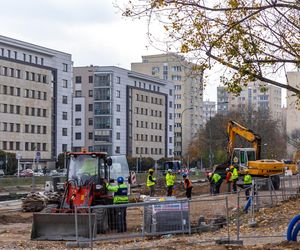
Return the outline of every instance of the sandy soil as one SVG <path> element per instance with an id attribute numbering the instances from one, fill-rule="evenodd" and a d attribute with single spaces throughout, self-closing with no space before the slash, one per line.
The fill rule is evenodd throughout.
<path id="1" fill-rule="evenodd" d="M 243 238 L 244 246 L 234 246 L 216 245 L 212 239 L 227 237 L 227 229 L 222 229 L 212 233 L 195 233 L 190 236 L 186 235 L 176 235 L 148 238 L 142 238 L 94 242 L 93 248 L 96 249 L 186 249 L 214 249 L 218 250 L 227 249 L 255 249 L 259 250 L 266 249 L 300 249 L 300 243 L 292 243 L 286 242 L 284 238 L 275 237 L 273 238 L 261 238 L 257 237 L 265 234 L 271 235 L 284 235 L 286 231 L 289 220 L 295 215 L 300 213 L 300 199 L 294 199 L 272 208 L 262 209 L 256 213 L 255 218 L 258 226 L 254 228 L 248 225 L 249 215 L 242 216 L 240 236 L 251 236 L 251 238 Z M 66 249 L 66 242 L 62 241 L 36 241 L 30 240 L 30 236 L 32 217 L 32 213 L 14 212 L 5 213 L 0 212 L 0 249 Z M 209 185 L 194 185 L 193 195 L 198 195 L 209 192 Z M 235 240 L 236 234 L 236 222 L 233 218 L 230 228 L 230 234 Z M 128 221 L 133 221 L 142 216 L 134 214 L 132 210 L 128 210 Z M 184 197 L 184 191 L 179 184 L 175 192 L 178 197 Z M 231 195 L 229 199 L 236 199 L 235 195 Z M 144 190 L 140 190 L 142 194 Z M 162 194 L 166 191 L 162 190 Z"/>

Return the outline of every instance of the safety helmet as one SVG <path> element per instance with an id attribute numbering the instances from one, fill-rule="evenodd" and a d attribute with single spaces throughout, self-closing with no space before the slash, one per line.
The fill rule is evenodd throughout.
<path id="1" fill-rule="evenodd" d="M 170 173 L 172 172 L 172 169 L 170 169 L 166 170 Z"/>
<path id="2" fill-rule="evenodd" d="M 209 174 L 208 172 L 208 176 L 211 177 L 212 175 L 211 171 Z"/>
<path id="3" fill-rule="evenodd" d="M 227 168 L 226 167 L 226 171 L 229 171 L 231 169 Z"/>
<path id="4" fill-rule="evenodd" d="M 184 173 L 182 175 L 183 178 L 187 177 L 187 175 L 188 174 Z"/>
<path id="5" fill-rule="evenodd" d="M 150 172 L 154 172 L 154 169 L 151 168 L 147 171 Z"/>
<path id="6" fill-rule="evenodd" d="M 233 169 L 235 167 L 232 165 L 231 164 L 230 169 Z"/>
<path id="7" fill-rule="evenodd" d="M 123 183 L 124 182 L 124 178 L 122 177 L 118 177 L 117 180 L 118 183 Z"/>

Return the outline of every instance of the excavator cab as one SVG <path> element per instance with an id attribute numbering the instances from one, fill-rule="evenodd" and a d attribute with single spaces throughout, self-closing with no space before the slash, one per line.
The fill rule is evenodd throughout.
<path id="1" fill-rule="evenodd" d="M 248 168 L 248 162 L 251 161 L 255 161 L 256 159 L 256 152 L 254 148 L 234 148 L 231 157 L 231 165 L 239 166 L 238 167 L 238 169 L 241 170 Z"/>

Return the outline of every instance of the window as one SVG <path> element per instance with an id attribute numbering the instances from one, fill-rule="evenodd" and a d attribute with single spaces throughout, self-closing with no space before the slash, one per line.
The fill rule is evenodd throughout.
<path id="1" fill-rule="evenodd" d="M 46 151 L 47 149 L 47 144 L 45 143 L 43 143 L 43 149 L 41 150 Z"/>
<path id="2" fill-rule="evenodd" d="M 20 132 L 20 128 L 21 126 L 18 122 L 16 125 L 16 132 Z"/>
<path id="3" fill-rule="evenodd" d="M 76 118 L 75 121 L 75 126 L 81 126 L 81 118 Z"/>
<path id="4" fill-rule="evenodd" d="M 75 83 L 81 83 L 82 81 L 82 80 L 81 76 L 76 76 L 75 79 Z"/>
<path id="5" fill-rule="evenodd" d="M 88 110 L 91 111 L 93 111 L 93 104 L 89 104 L 88 106 Z"/>
<path id="6" fill-rule="evenodd" d="M 44 58 L 41 58 L 41 65 L 44 65 Z"/>
<path id="7" fill-rule="evenodd" d="M 21 106 L 17 105 L 16 106 L 16 114 L 20 114 L 20 110 Z"/>
<path id="8" fill-rule="evenodd" d="M 88 125 L 92 126 L 93 124 L 93 118 L 89 118 L 88 121 Z"/>
<path id="9" fill-rule="evenodd" d="M 76 104 L 75 106 L 75 110 L 76 112 L 80 112 L 81 110 L 81 104 Z"/>
<path id="10" fill-rule="evenodd" d="M 92 140 L 93 138 L 93 133 L 91 131 L 88 135 L 88 139 Z"/>
<path id="11" fill-rule="evenodd" d="M 68 103 L 68 99 L 67 96 L 62 96 L 62 102 L 63 104 L 67 104 Z"/>
<path id="12" fill-rule="evenodd" d="M 68 88 L 68 80 L 63 79 L 62 81 L 63 85 L 62 84 L 63 88 Z"/>
<path id="13" fill-rule="evenodd" d="M 77 140 L 81 140 L 81 134 L 82 133 L 78 132 L 76 133 L 75 134 L 75 139 Z"/>
<path id="14" fill-rule="evenodd" d="M 45 109 L 43 109 L 43 117 L 46 117 L 47 115 L 47 110 Z"/>
<path id="15" fill-rule="evenodd" d="M 14 132 L 14 123 L 10 123 L 10 132 Z"/>
<path id="16" fill-rule="evenodd" d="M 17 69 L 16 70 L 16 76 L 17 78 L 21 78 L 21 70 Z"/>
<path id="17" fill-rule="evenodd" d="M 120 77 L 116 77 L 116 83 L 119 84 L 121 83 Z"/>
<path id="18" fill-rule="evenodd" d="M 89 90 L 89 97 L 93 97 L 93 90 Z"/>
<path id="19" fill-rule="evenodd" d="M 65 152 L 67 151 L 67 144 L 62 144 L 62 151 Z"/>
<path id="20" fill-rule="evenodd" d="M 68 72 L 68 65 L 64 63 L 63 64 L 63 70 L 64 72 Z"/>
<path id="21" fill-rule="evenodd" d="M 21 95 L 21 89 L 17 87 L 16 90 L 16 95 L 19 96 Z"/>
<path id="22" fill-rule="evenodd" d="M 120 140 L 120 132 L 117 132 L 116 135 L 116 139 L 119 140 Z"/>
<path id="23" fill-rule="evenodd" d="M 25 142 L 25 150 L 28 151 L 29 149 L 29 142 Z"/>
<path id="24" fill-rule="evenodd" d="M 120 153 L 120 146 L 117 146 L 115 151 L 116 153 Z"/>
<path id="25" fill-rule="evenodd" d="M 118 126 L 122 125 L 120 123 L 120 119 L 118 117 L 116 120 L 116 125 Z"/>
<path id="26" fill-rule="evenodd" d="M 8 58 L 12 57 L 11 56 L 11 52 L 12 51 L 8 50 Z"/>
<path id="27" fill-rule="evenodd" d="M 47 127 L 45 126 L 43 126 L 43 134 L 46 134 L 47 130 Z"/>
<path id="28" fill-rule="evenodd" d="M 116 90 L 116 97 L 119 98 L 120 98 L 120 90 Z"/>
<path id="29" fill-rule="evenodd" d="M 88 81 L 89 83 L 93 83 L 93 76 L 89 76 Z"/>
<path id="30" fill-rule="evenodd" d="M 75 97 L 81 97 L 82 95 L 82 91 L 80 90 L 76 90 L 75 93 Z"/>
<path id="31" fill-rule="evenodd" d="M 67 128 L 62 128 L 62 136 L 67 136 Z"/>
<path id="32" fill-rule="evenodd" d="M 16 142 L 16 150 L 20 150 L 20 142 Z"/>
<path id="33" fill-rule="evenodd" d="M 67 120 L 68 119 L 67 114 L 69 113 L 65 112 L 62 112 L 62 118 L 63 120 Z"/>
<path id="34" fill-rule="evenodd" d="M 29 55 L 29 61 L 31 64 L 32 60 L 32 55 Z"/>
<path id="35" fill-rule="evenodd" d="M 2 145 L 3 150 L 7 150 L 7 143 L 8 142 L 4 141 L 3 140 Z"/>
<path id="36" fill-rule="evenodd" d="M 117 104 L 116 109 L 117 107 L 117 112 L 120 112 L 121 110 L 121 105 Z"/>

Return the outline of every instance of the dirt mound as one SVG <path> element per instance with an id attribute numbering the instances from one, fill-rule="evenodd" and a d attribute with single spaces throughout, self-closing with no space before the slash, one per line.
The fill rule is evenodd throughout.
<path id="1" fill-rule="evenodd" d="M 0 214 L 0 224 L 5 224 L 3 225 L 14 223 L 28 223 L 32 222 L 32 214 L 30 213 L 11 213 L 7 214 Z"/>

